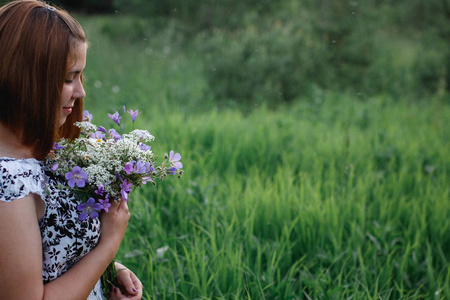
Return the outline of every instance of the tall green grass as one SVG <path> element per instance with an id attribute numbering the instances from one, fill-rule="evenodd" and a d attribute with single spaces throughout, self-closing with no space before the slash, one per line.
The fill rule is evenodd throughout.
<path id="1" fill-rule="evenodd" d="M 145 111 L 138 119 L 137 127 L 148 129 L 156 138 L 152 149 L 158 155 L 173 149 L 181 153 L 185 171 L 182 180 L 172 179 L 135 191 L 129 204 L 132 215 L 128 231 L 117 258 L 135 271 L 144 284 L 146 299 L 450 299 L 450 207 L 449 203 L 450 141 L 450 108 L 445 99 L 425 99 L 418 103 L 378 96 L 362 102 L 353 96 L 319 92 L 311 99 L 300 99 L 292 105 L 272 110 L 259 106 L 247 107 L 245 115 L 237 109 L 217 109 L 212 101 L 205 101 L 205 80 L 195 54 L 175 47 L 168 32 L 138 44 L 113 44 L 103 38 L 98 30 L 102 18 L 83 20 L 90 34 L 91 45 L 86 72 L 87 88 L 86 108 L 107 125 L 106 113 L 125 106 Z"/>

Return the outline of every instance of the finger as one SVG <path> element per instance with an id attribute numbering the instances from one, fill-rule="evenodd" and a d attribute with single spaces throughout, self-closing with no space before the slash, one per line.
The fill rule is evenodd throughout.
<path id="1" fill-rule="evenodd" d="M 119 205 L 118 209 L 121 210 L 123 210 L 128 211 L 128 207 L 127 202 L 122 199 L 119 204 Z"/>
<path id="2" fill-rule="evenodd" d="M 138 294 L 139 290 L 137 286 L 135 286 L 135 285 L 132 278 L 133 273 L 129 272 L 127 272 L 129 273 L 121 277 L 121 284 L 126 290 L 130 295 L 134 295 Z"/>
<path id="3" fill-rule="evenodd" d="M 111 290 L 110 296 L 109 300 L 117 300 L 124 299 L 125 297 L 122 293 L 120 289 L 117 287 L 113 287 Z"/>
<path id="4" fill-rule="evenodd" d="M 142 292 L 141 290 L 138 294 L 134 295 L 129 295 L 127 298 L 127 299 L 132 300 L 138 300 L 142 299 Z"/>
<path id="5" fill-rule="evenodd" d="M 117 202 L 114 200 L 113 200 L 110 202 L 111 206 L 109 209 L 109 211 L 114 211 L 114 212 L 118 210 L 120 206 L 120 202 L 123 202 L 121 201 Z"/>
<path id="6" fill-rule="evenodd" d="M 138 292 L 137 294 L 130 294 L 125 290 L 120 289 L 122 288 L 116 287 L 115 287 L 111 293 L 110 296 L 109 300 L 120 300 L 124 299 L 133 300 L 138 300 L 142 299 L 142 292 Z"/>
<path id="7" fill-rule="evenodd" d="M 134 285 L 136 289 L 140 290 L 141 292 L 143 288 L 143 286 L 141 282 L 137 276 L 133 273 L 131 273 L 131 277 Z"/>
<path id="8" fill-rule="evenodd" d="M 141 282 L 138 278 L 133 272 L 132 275 L 132 280 L 134 285 L 137 290 L 136 296 L 131 299 L 135 300 L 134 299 L 138 300 L 142 298 L 143 292 L 143 286 Z"/>

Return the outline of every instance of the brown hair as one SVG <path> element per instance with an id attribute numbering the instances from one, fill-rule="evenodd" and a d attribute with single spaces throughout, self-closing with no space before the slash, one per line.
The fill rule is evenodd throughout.
<path id="1" fill-rule="evenodd" d="M 72 125 L 76 121 L 82 121 L 83 99 L 78 99 L 65 124 L 60 129 L 58 123 L 60 114 L 61 98 L 68 58 L 75 57 L 76 46 L 81 42 L 86 43 L 85 34 L 79 23 L 66 12 L 58 8 L 51 7 L 43 2 L 32 0 L 17 0 L 0 7 L 0 122 L 18 134 L 22 141 L 23 145 L 31 147 L 34 157 L 38 159 L 43 159 L 51 149 L 56 137 L 74 138 L 79 135 L 79 130 Z"/>

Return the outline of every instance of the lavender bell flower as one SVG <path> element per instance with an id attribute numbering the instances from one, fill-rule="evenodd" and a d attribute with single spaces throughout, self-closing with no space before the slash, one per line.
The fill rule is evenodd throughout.
<path id="1" fill-rule="evenodd" d="M 83 113 L 83 121 L 91 122 L 91 121 L 93 117 L 93 115 L 88 112 L 90 111 L 86 110 Z"/>
<path id="2" fill-rule="evenodd" d="M 77 210 L 82 212 L 79 216 L 79 220 L 84 221 L 89 215 L 89 218 L 93 219 L 98 217 L 99 215 L 98 211 L 99 211 L 103 208 L 101 204 L 100 203 L 96 203 L 94 198 L 89 198 L 86 204 L 81 204 L 77 206 Z"/>
<path id="3" fill-rule="evenodd" d="M 140 113 L 139 110 L 134 111 L 134 113 L 131 109 L 127 112 L 131 115 L 132 121 L 134 123 L 137 117 Z"/>
<path id="4" fill-rule="evenodd" d="M 122 136 L 113 129 L 109 129 L 109 131 L 108 132 L 110 136 L 114 138 L 115 142 L 116 141 L 123 138 L 122 137 Z"/>
<path id="5" fill-rule="evenodd" d="M 128 183 L 127 180 L 128 179 L 125 179 L 120 186 L 121 190 L 121 194 L 122 198 L 126 201 L 128 201 L 128 195 L 131 191 L 131 189 L 132 183 Z"/>
<path id="6" fill-rule="evenodd" d="M 79 166 L 74 166 L 71 172 L 67 172 L 65 175 L 66 180 L 68 180 L 68 185 L 72 188 L 76 187 L 74 186 L 81 187 L 79 188 L 84 187 L 87 181 L 87 173 L 82 170 Z"/>
<path id="7" fill-rule="evenodd" d="M 149 176 L 145 177 L 144 176 L 141 180 L 142 185 L 143 184 L 146 184 L 148 182 L 153 182 L 153 179 Z"/>
<path id="8" fill-rule="evenodd" d="M 123 117 L 120 117 L 118 112 L 117 110 L 114 114 L 110 114 L 108 113 L 109 118 L 113 121 L 118 125 L 120 125 L 120 119 Z"/>

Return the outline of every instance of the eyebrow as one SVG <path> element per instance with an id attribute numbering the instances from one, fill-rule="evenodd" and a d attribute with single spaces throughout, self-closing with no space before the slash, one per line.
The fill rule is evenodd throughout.
<path id="1" fill-rule="evenodd" d="M 75 70 L 73 71 L 67 71 L 66 74 L 73 74 L 71 73 L 75 74 L 78 74 L 83 72 L 80 70 Z"/>

